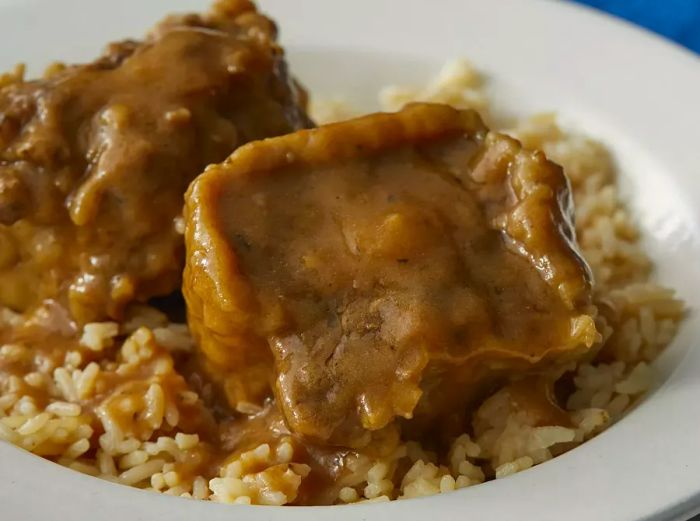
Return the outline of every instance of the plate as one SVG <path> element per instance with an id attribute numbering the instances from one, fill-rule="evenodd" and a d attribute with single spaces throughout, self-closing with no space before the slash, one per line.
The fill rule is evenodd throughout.
<path id="1" fill-rule="evenodd" d="M 238 519 L 299 521 L 311 518 L 345 520 L 506 519 L 639 521 L 680 519 L 700 510 L 700 350 L 695 349 L 700 337 L 700 269 L 700 147 L 697 143 L 700 114 L 700 62 L 692 54 L 641 30 L 583 8 L 545 0 L 501 0 L 495 3 L 476 0 L 356 0 L 349 2 L 326 0 L 260 0 L 261 7 L 279 22 L 294 72 L 317 96 L 345 93 L 351 103 L 370 109 L 378 87 L 387 83 L 423 83 L 449 58 L 468 56 L 487 76 L 495 106 L 514 113 L 557 109 L 564 121 L 598 137 L 610 145 L 623 172 L 622 189 L 646 235 L 648 249 L 658 264 L 658 278 L 678 290 L 692 310 L 674 343 L 658 362 L 664 381 L 640 406 L 603 434 L 561 457 L 515 476 L 442 496 L 389 503 L 330 507 L 236 507 L 171 498 L 108 483 L 70 471 L 0 442 L 0 502 L 4 521 L 53 519 L 127 521 L 221 520 Z M 91 59 L 106 41 L 140 34 L 168 11 L 206 9 L 205 1 L 187 0 L 91 0 L 0 0 L 0 69 L 7 69 L 18 61 L 27 61 L 33 74 L 54 59 L 78 61 Z"/>

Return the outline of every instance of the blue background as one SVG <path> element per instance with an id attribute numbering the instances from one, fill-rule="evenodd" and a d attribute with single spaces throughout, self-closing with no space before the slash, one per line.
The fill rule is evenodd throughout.
<path id="1" fill-rule="evenodd" d="M 638 25 L 645 27 L 695 51 L 700 54 L 700 0 L 575 0 L 579 3 L 585 4 L 625 19 Z"/>

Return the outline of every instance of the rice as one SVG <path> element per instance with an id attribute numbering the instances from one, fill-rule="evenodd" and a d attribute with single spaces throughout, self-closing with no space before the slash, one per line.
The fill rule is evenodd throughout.
<path id="1" fill-rule="evenodd" d="M 379 92 L 379 101 L 383 110 L 394 111 L 401 109 L 405 104 L 412 102 L 430 102 L 447 104 L 459 108 L 470 108 L 479 111 L 482 117 L 489 118 L 489 107 L 488 100 L 483 90 L 483 78 L 467 60 L 459 59 L 445 64 L 435 79 L 426 86 L 422 88 L 402 86 L 387 86 Z"/>
<path id="2" fill-rule="evenodd" d="M 183 351 L 188 352 L 192 350 L 194 346 L 194 342 L 190 335 L 188 328 L 185 324 L 170 324 L 166 327 L 154 328 L 152 331 L 157 343 L 170 351 Z"/>
<path id="3" fill-rule="evenodd" d="M 85 347 L 94 351 L 100 351 L 112 345 L 113 339 L 119 333 L 119 324 L 115 322 L 106 322 L 102 323 L 89 323 L 84 326 L 82 336 L 80 340 L 80 344 Z"/>
<path id="4" fill-rule="evenodd" d="M 225 503 L 281 505 L 295 502 L 310 470 L 292 437 L 239 448 L 221 462 L 194 420 L 208 418 L 207 401 L 212 387 L 187 381 L 176 371 L 175 358 L 190 354 L 195 346 L 186 325 L 171 323 L 161 311 L 145 305 L 133 305 L 122 322 L 89 323 L 81 329 L 74 345 L 57 347 L 59 356 L 34 355 L 33 346 L 17 341 L 0 346 L 0 439 L 79 471 L 107 480 L 171 495 Z M 571 181 L 577 212 L 576 228 L 580 247 L 595 274 L 595 302 L 612 302 L 617 314 L 601 312 L 595 322 L 602 335 L 601 357 L 570 368 L 572 387 L 561 424 L 541 425 L 530 412 L 516 407 L 506 387 L 486 399 L 474 412 L 469 431 L 454 438 L 445 454 L 435 454 L 415 441 L 401 439 L 398 429 L 390 428 L 374 433 L 368 451 L 344 453 L 333 502 L 345 504 L 363 501 L 376 502 L 445 493 L 511 475 L 551 459 L 600 433 L 624 415 L 654 384 L 652 361 L 673 338 L 686 309 L 672 291 L 651 280 L 653 265 L 641 246 L 641 237 L 617 190 L 615 161 L 602 143 L 559 127 L 553 113 L 532 117 L 509 130 L 528 147 L 538 148 L 564 167 Z M 389 86 L 379 93 L 379 104 L 386 110 L 396 110 L 409 101 L 435 101 L 479 110 L 489 121 L 492 117 L 482 78 L 470 64 L 463 60 L 447 64 L 435 80 L 424 87 Z M 340 99 L 311 103 L 316 121 L 327 122 L 358 114 Z M 21 328 L 27 318 L 0 308 L 0 328 Z M 239 412 L 252 415 L 262 411 L 258 405 L 243 403 Z M 174 226 L 182 230 L 182 218 Z"/>
<path id="5" fill-rule="evenodd" d="M 161 459 L 153 459 L 149 461 L 130 468 L 119 475 L 119 481 L 124 484 L 129 485 L 136 485 L 140 482 L 147 480 L 154 474 L 162 470 L 163 466 L 165 465 L 165 461 Z"/>
<path id="6" fill-rule="evenodd" d="M 209 488 L 212 493 L 211 500 L 224 503 L 237 504 L 283 505 L 293 501 L 296 497 L 303 478 L 311 471 L 308 465 L 292 462 L 294 451 L 290 437 L 282 440 L 275 450 L 267 443 L 261 444 L 253 449 L 242 453 L 220 468 L 220 476 L 209 481 Z"/>
<path id="7" fill-rule="evenodd" d="M 496 479 L 500 479 L 529 468 L 534 465 L 534 460 L 528 456 L 523 456 L 498 466 L 495 470 L 495 475 Z"/>

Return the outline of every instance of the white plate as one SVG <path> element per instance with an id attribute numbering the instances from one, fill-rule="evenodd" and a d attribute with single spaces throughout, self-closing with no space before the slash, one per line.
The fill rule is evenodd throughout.
<path id="1" fill-rule="evenodd" d="M 648 34 L 585 9 L 548 1 L 500 0 L 496 3 L 476 0 L 261 0 L 262 7 L 278 19 L 294 70 L 317 95 L 346 93 L 351 101 L 365 105 L 382 83 L 423 82 L 449 57 L 467 56 L 489 75 L 495 99 L 508 110 L 558 109 L 565 119 L 609 142 L 625 174 L 624 189 L 643 227 L 663 281 L 678 288 L 693 310 L 700 309 L 700 131 L 700 62 L 689 53 Z M 671 348 L 659 363 L 666 380 L 643 404 L 604 434 L 555 460 L 509 478 L 442 496 L 387 504 L 313 508 L 235 507 L 172 498 L 118 486 L 76 473 L 0 443 L 0 518 L 4 521 L 61 520 L 157 521 L 251 519 L 255 520 L 370 519 L 589 520 L 628 521 L 678 519 L 700 509 L 700 350 L 694 349 L 700 337 L 700 320 L 694 310 Z M 8 69 L 16 60 L 29 62 L 34 73 L 53 59 L 89 60 L 107 40 L 138 35 L 163 14 L 177 9 L 205 9 L 205 0 L 0 0 L 0 69 Z"/>

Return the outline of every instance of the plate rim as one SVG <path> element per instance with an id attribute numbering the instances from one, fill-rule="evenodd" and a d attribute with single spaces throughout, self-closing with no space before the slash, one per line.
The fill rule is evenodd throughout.
<path id="1" fill-rule="evenodd" d="M 22 489 L 21 476 L 14 474 L 16 467 L 26 465 L 42 472 L 49 481 L 58 480 L 79 484 L 88 490 L 88 499 L 81 503 L 77 498 L 73 498 L 66 487 L 59 490 L 57 497 L 63 499 L 62 506 L 82 509 L 83 517 L 74 518 L 80 521 L 96 516 L 104 519 L 116 512 L 129 512 L 133 519 L 188 519 L 202 517 L 213 520 L 224 519 L 234 514 L 227 505 L 219 505 L 168 498 L 97 480 L 58 466 L 6 444 L 0 442 L 0 481 L 11 486 L 0 488 L 1 502 L 11 508 L 27 497 L 27 488 Z M 332 516 L 340 521 L 359 518 L 387 519 L 401 513 L 407 519 L 423 517 L 427 514 L 440 512 L 445 519 L 460 513 L 463 507 L 481 491 L 492 496 L 494 489 L 513 490 L 518 487 L 531 487 L 536 474 L 551 474 L 548 470 L 553 464 L 570 465 L 571 456 L 581 448 L 506 480 L 484 484 L 478 487 L 446 495 L 393 503 L 389 505 L 363 505 L 341 506 L 330 509 L 326 507 L 286 507 L 244 508 L 246 517 L 258 519 L 278 518 L 287 520 L 306 519 L 309 515 Z M 615 31 L 625 33 L 634 41 L 642 41 L 664 51 L 658 51 L 670 57 L 671 68 L 680 61 L 694 67 L 698 87 L 700 87 L 700 59 L 690 51 L 669 40 L 618 18 L 579 4 L 557 3 L 546 0 L 508 0 L 501 2 L 510 6 L 530 4 L 540 9 L 551 9 L 569 12 L 588 20 L 587 24 L 599 24 L 616 27 Z M 696 491 L 660 508 L 655 512 L 647 513 L 643 518 L 658 521 L 676 519 L 692 510 L 700 510 L 700 483 Z M 693 355 L 693 366 L 700 367 L 700 357 L 690 347 L 685 359 Z M 279 6 L 283 0 L 261 0 L 262 8 Z M 18 5 L 18 1 L 0 0 L 0 10 Z M 100 509 L 101 501 L 109 500 L 111 505 L 120 505 L 112 510 Z M 51 515 L 53 511 L 49 505 L 42 505 L 39 514 Z M 605 433 L 585 445 L 605 443 Z M 493 512 L 474 511 L 484 519 L 490 519 Z M 671 392 L 672 382 L 665 382 L 660 391 Z M 698 196 L 695 186 L 700 187 L 699 183 L 690 185 L 692 198 Z M 609 519 L 629 521 L 633 519 L 624 515 Z M 446 0 L 443 5 L 458 5 L 457 0 Z M 32 0 L 31 5 L 39 5 L 48 0 Z M 408 5 L 417 6 L 419 0 L 407 0 Z M 24 519 L 40 519 L 32 514 Z M 282 29 L 284 42 L 284 22 L 280 22 Z M 24 479 L 23 484 L 28 484 L 31 480 Z M 388 4 L 392 0 L 380 0 Z M 700 450 L 700 441 L 695 448 Z M 464 4 L 475 4 L 473 0 Z"/>

